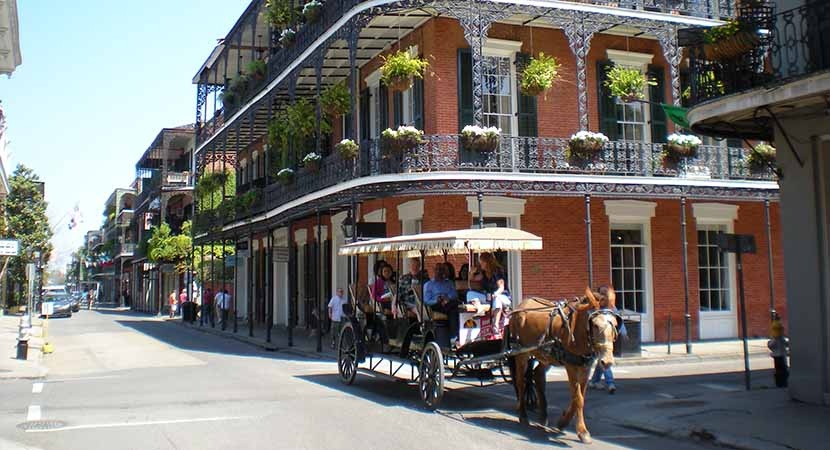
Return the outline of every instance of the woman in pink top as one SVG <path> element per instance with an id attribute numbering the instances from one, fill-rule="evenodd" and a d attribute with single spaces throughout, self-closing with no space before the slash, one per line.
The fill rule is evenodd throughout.
<path id="1" fill-rule="evenodd" d="M 392 266 L 383 262 L 379 265 L 377 275 L 373 285 L 372 294 L 373 300 L 379 303 L 384 310 L 391 308 L 394 296 L 393 293 L 393 284 L 394 286 Z"/>

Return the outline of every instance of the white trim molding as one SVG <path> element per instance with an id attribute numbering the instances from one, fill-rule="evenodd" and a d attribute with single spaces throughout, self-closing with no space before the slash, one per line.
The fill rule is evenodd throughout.
<path id="1" fill-rule="evenodd" d="M 516 53 L 521 51 L 522 43 L 521 41 L 517 41 L 492 38 L 486 38 L 486 39 L 481 52 L 495 56 L 512 56 Z"/>
<path id="2" fill-rule="evenodd" d="M 692 203 L 693 215 L 698 223 L 707 224 L 719 224 L 733 222 L 738 219 L 738 205 L 719 203 Z"/>
<path id="3" fill-rule="evenodd" d="M 272 235 L 272 239 L 273 239 L 272 243 L 274 247 L 288 247 L 288 227 L 284 227 L 273 230 Z"/>
<path id="4" fill-rule="evenodd" d="M 641 68 L 649 64 L 653 61 L 653 54 L 639 53 L 626 51 L 607 49 L 607 57 L 615 64 L 623 66 Z"/>
<path id="5" fill-rule="evenodd" d="M 333 235 L 343 235 L 342 228 L 342 223 L 347 216 L 348 212 L 346 211 L 342 211 L 330 217 L 331 219 L 332 231 Z"/>
<path id="6" fill-rule="evenodd" d="M 605 212 L 611 222 L 624 223 L 638 223 L 645 222 L 655 216 L 657 203 L 637 200 L 604 200 Z"/>
<path id="7" fill-rule="evenodd" d="M 321 239 L 324 241 L 329 239 L 328 230 L 328 226 L 326 225 L 322 225 L 320 226 L 314 226 L 313 229 L 314 235 L 314 239 L 316 239 L 318 235 L 318 228 L 319 228 Z"/>
<path id="8" fill-rule="evenodd" d="M 403 203 L 397 206 L 398 217 L 399 221 L 416 220 L 422 219 L 424 214 L 424 199 L 419 199 Z"/>
<path id="9" fill-rule="evenodd" d="M 386 213 L 385 208 L 379 208 L 381 209 L 374 210 L 370 212 L 363 214 L 363 220 L 366 222 L 386 222 Z"/>
<path id="10" fill-rule="evenodd" d="M 308 240 L 308 230 L 304 228 L 302 229 L 295 230 L 294 234 L 294 238 L 295 242 L 298 246 L 305 245 L 307 245 L 306 244 Z"/>
<path id="11" fill-rule="evenodd" d="M 500 196 L 485 196 L 482 200 L 483 217 L 497 217 L 520 216 L 524 214 L 526 201 L 525 199 Z M 476 196 L 466 196 L 469 214 L 470 212 L 474 218 L 478 217 L 478 201 Z"/>

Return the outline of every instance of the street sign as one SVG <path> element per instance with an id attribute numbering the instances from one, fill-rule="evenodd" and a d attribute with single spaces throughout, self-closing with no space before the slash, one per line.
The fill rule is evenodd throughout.
<path id="1" fill-rule="evenodd" d="M 50 316 L 54 314 L 54 303 L 50 302 L 45 302 L 41 304 L 41 314 L 45 316 Z"/>
<path id="2" fill-rule="evenodd" d="M 718 233 L 718 246 L 722 251 L 730 253 L 737 253 L 752 254 L 756 253 L 756 247 L 755 240 L 753 235 L 742 235 L 736 234 Z"/>
<path id="3" fill-rule="evenodd" d="M 19 241 L 11 239 L 0 239 L 0 256 L 17 256 L 19 253 Z"/>

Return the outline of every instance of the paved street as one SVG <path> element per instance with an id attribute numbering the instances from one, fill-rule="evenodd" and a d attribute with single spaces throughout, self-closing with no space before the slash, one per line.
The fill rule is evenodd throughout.
<path id="1" fill-rule="evenodd" d="M 468 388 L 447 393 L 439 413 L 424 412 L 412 385 L 361 372 L 354 387 L 341 385 L 331 362 L 303 358 L 282 352 L 269 352 L 232 340 L 206 334 L 152 318 L 125 312 L 83 311 L 70 319 L 52 320 L 49 327 L 56 353 L 43 359 L 50 370 L 45 379 L 4 380 L 0 386 L 0 449 L 212 449 L 305 448 L 314 449 L 463 448 L 468 449 L 581 447 L 571 428 L 561 435 L 534 427 L 519 426 L 513 411 L 512 387 L 506 385 L 488 388 Z M 627 400 L 690 398 L 701 392 L 740 390 L 743 381 L 740 361 L 717 361 L 708 363 L 626 367 L 618 369 L 620 391 L 615 396 L 593 391 L 587 398 L 588 425 L 596 441 L 592 448 L 699 449 L 693 441 L 673 440 L 618 426 L 606 412 Z M 556 417 L 567 398 L 562 372 L 552 370 L 548 387 L 551 417 Z M 763 370 L 754 374 L 758 383 L 772 384 L 770 372 Z M 768 358 L 753 359 L 753 367 L 768 368 Z"/>

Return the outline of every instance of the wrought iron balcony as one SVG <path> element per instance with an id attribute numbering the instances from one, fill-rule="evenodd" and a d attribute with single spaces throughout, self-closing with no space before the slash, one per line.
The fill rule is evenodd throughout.
<path id="1" fill-rule="evenodd" d="M 133 219 L 134 213 L 133 209 L 124 209 L 120 211 L 117 220 L 117 225 L 120 227 L 126 227 L 130 226 Z"/>
<path id="2" fill-rule="evenodd" d="M 338 155 L 332 155 L 323 160 L 318 171 L 312 172 L 305 168 L 297 169 L 294 181 L 288 184 L 274 183 L 258 191 L 254 201 L 245 209 L 221 208 L 198 214 L 195 223 L 197 230 L 205 231 L 265 211 L 270 207 L 297 199 L 305 195 L 357 178 L 391 174 L 435 172 L 482 172 L 601 175 L 641 177 L 670 177 L 700 180 L 775 180 L 772 171 L 751 172 L 746 161 L 751 149 L 705 145 L 700 146 L 695 157 L 686 159 L 675 165 L 663 162 L 663 144 L 626 141 L 609 142 L 595 161 L 584 164 L 570 160 L 567 155 L 568 138 L 502 137 L 497 151 L 481 153 L 464 149 L 460 144 L 458 135 L 433 135 L 424 137 L 424 142 L 414 150 L 398 156 L 384 156 L 378 141 L 363 142 L 358 160 L 344 160 Z"/>
<path id="3" fill-rule="evenodd" d="M 166 172 L 165 186 L 178 186 L 189 185 L 190 181 L 190 176 L 189 172 Z"/>
<path id="4" fill-rule="evenodd" d="M 133 257 L 136 247 L 135 243 L 124 243 L 117 246 L 114 253 L 118 257 L 122 258 L 127 257 Z"/>
<path id="5" fill-rule="evenodd" d="M 754 5 L 739 8 L 739 21 L 746 27 L 750 41 L 755 43 L 746 50 L 732 57 L 721 57 L 715 49 L 716 44 L 705 44 L 701 32 L 695 44 L 690 46 L 691 84 L 691 105 L 761 87 L 785 83 L 792 80 L 830 69 L 830 3 L 825 0 L 812 0 L 799 7 L 775 14 L 772 5 Z M 746 45 L 747 41 L 737 37 L 740 45 Z"/>

